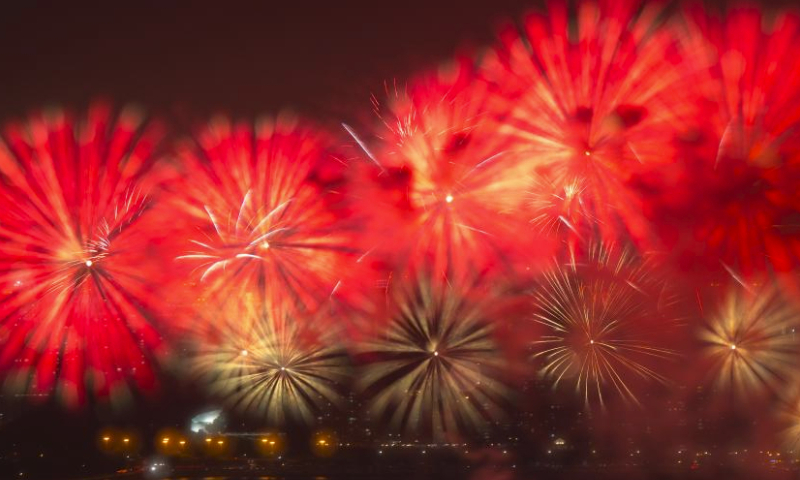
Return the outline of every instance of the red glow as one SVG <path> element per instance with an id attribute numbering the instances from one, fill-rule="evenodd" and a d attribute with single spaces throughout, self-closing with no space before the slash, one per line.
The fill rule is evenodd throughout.
<path id="1" fill-rule="evenodd" d="M 313 310 L 330 296 L 345 271 L 344 264 L 356 248 L 342 219 L 344 195 L 341 189 L 343 162 L 338 159 L 325 136 L 287 116 L 250 123 L 235 124 L 224 118 L 218 118 L 196 132 L 194 139 L 181 145 L 178 153 L 185 169 L 174 199 L 177 211 L 189 213 L 196 229 L 185 238 L 185 253 L 178 258 L 193 266 L 199 294 L 211 300 L 248 293 L 276 301 L 293 303 L 302 309 Z"/>
<path id="2" fill-rule="evenodd" d="M 155 385 L 153 366 L 166 350 L 159 323 L 164 302 L 155 292 L 165 273 L 159 246 L 167 232 L 153 208 L 158 196 L 161 178 L 153 173 L 154 152 L 163 134 L 160 125 L 145 122 L 141 112 L 126 109 L 116 118 L 108 107 L 96 104 L 84 118 L 74 118 L 59 110 L 31 116 L 27 122 L 6 126 L 0 157 L 0 171 L 4 186 L 0 193 L 0 281 L 2 321 L 0 328 L 0 366 L 9 371 L 13 389 L 34 393 L 56 393 L 69 405 L 81 404 L 87 390 L 102 397 L 126 390 L 129 384 L 147 388 Z"/>

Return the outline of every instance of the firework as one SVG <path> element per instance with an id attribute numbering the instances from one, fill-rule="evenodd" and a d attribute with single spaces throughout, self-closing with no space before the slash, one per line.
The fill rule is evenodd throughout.
<path id="1" fill-rule="evenodd" d="M 706 353 L 712 363 L 717 385 L 725 389 L 733 390 L 736 394 L 751 394 L 762 391 L 783 389 L 796 372 L 800 345 L 796 330 L 800 325 L 800 313 L 783 298 L 777 290 L 770 288 L 748 290 L 738 286 L 730 291 L 714 317 L 702 330 L 701 339 L 706 345 Z"/>
<path id="2" fill-rule="evenodd" d="M 389 417 L 391 425 L 404 430 L 429 434 L 435 438 L 488 427 L 489 421 L 499 416 L 507 391 L 497 376 L 501 363 L 499 348 L 492 337 L 492 326 L 481 305 L 471 301 L 455 287 L 437 285 L 424 278 L 414 285 L 393 289 L 390 310 L 392 318 L 385 332 L 376 339 L 360 346 L 360 353 L 368 362 L 360 379 L 362 388 L 371 396 L 370 410 L 378 416 Z"/>
<path id="3" fill-rule="evenodd" d="M 780 416 L 787 427 L 782 431 L 785 446 L 789 453 L 796 455 L 800 446 L 800 396 L 796 385 L 789 389 L 790 394 L 784 394 Z"/>
<path id="4" fill-rule="evenodd" d="M 682 100 L 680 86 L 686 79 L 673 40 L 664 29 L 658 29 L 660 9 L 650 4 L 637 10 L 633 2 L 579 2 L 576 13 L 577 27 L 572 29 L 566 3 L 552 2 L 546 15 L 532 15 L 525 20 L 522 36 L 511 28 L 505 33 L 492 61 L 487 61 L 484 72 L 510 106 L 505 129 L 501 131 L 525 156 L 536 188 L 532 194 L 533 223 L 549 227 L 563 226 L 562 232 L 577 238 L 598 228 L 605 238 L 614 239 L 622 232 L 638 240 L 651 240 L 652 234 L 641 212 L 641 201 L 628 185 L 633 175 L 643 165 L 674 161 L 672 138 L 684 122 L 687 106 Z"/>
<path id="5" fill-rule="evenodd" d="M 435 74 L 422 77 L 403 89 L 387 86 L 386 101 L 374 100 L 375 110 L 381 122 L 376 147 L 365 150 L 376 164 L 372 169 L 381 191 L 371 196 L 368 205 L 376 209 L 374 230 L 381 233 L 391 228 L 403 232 L 379 246 L 379 250 L 390 250 L 394 259 L 429 258 L 434 266 L 433 271 L 450 276 L 474 268 L 492 267 L 503 262 L 513 234 L 520 223 L 516 210 L 524 198 L 525 172 L 520 170 L 519 157 L 507 147 L 496 133 L 500 125 L 491 108 L 492 93 L 474 76 L 474 67 L 470 61 L 462 60 L 457 66 L 443 69 Z M 361 146 L 365 143 L 356 137 Z"/>
<path id="6" fill-rule="evenodd" d="M 529 205 L 534 214 L 529 223 L 535 226 L 538 231 L 551 235 L 556 235 L 561 231 L 567 230 L 571 232 L 571 237 L 578 239 L 585 233 L 581 228 L 587 220 L 591 222 L 596 221 L 584 200 L 583 196 L 586 186 L 577 179 L 563 185 L 549 180 L 543 177 L 534 179 L 533 188 L 528 192 L 529 198 Z"/>
<path id="7" fill-rule="evenodd" d="M 703 121 L 698 137 L 687 144 L 682 153 L 684 160 L 667 174 L 658 170 L 653 186 L 662 192 L 662 207 L 653 213 L 653 218 L 663 224 L 666 237 L 676 237 L 672 249 L 679 252 L 688 251 L 695 263 L 702 265 L 707 257 L 717 269 L 723 264 L 747 274 L 762 274 L 766 270 L 784 272 L 798 266 L 798 210 L 800 202 L 796 186 L 800 176 L 800 144 L 795 133 L 800 125 L 800 67 L 784 60 L 800 41 L 800 19 L 784 13 L 768 17 L 753 9 L 739 8 L 731 10 L 721 19 L 696 8 L 688 11 L 674 24 L 693 70 L 702 73 L 693 88 Z M 677 224 L 691 235 L 675 233 Z"/>
<path id="8" fill-rule="evenodd" d="M 162 177 L 153 170 L 154 151 L 162 135 L 159 125 L 146 123 L 140 113 L 132 109 L 123 110 L 117 118 L 106 106 L 94 105 L 83 118 L 73 118 L 60 110 L 32 116 L 28 122 L 7 126 L 0 146 L 0 317 L 0 367 L 8 372 L 6 387 L 34 394 L 57 394 L 66 404 L 77 405 L 83 401 L 86 391 L 113 400 L 123 400 L 129 386 L 150 387 L 154 384 L 153 365 L 165 352 L 158 319 L 164 304 L 154 292 L 165 278 L 165 269 L 157 261 L 167 237 L 164 221 L 154 209 Z"/>
<path id="9" fill-rule="evenodd" d="M 630 377 L 663 383 L 667 380 L 653 368 L 653 362 L 674 357 L 674 352 L 659 345 L 658 336 L 662 336 L 670 322 L 663 321 L 665 312 L 669 311 L 672 300 L 646 262 L 635 255 L 630 250 L 598 245 L 590 248 L 585 260 L 578 260 L 576 255 L 567 265 L 559 265 L 544 274 L 541 282 L 533 292 L 535 312 L 533 320 L 547 329 L 540 339 L 534 342 L 534 358 L 542 361 L 541 373 L 557 385 L 570 382 L 588 405 L 596 399 L 604 406 L 608 390 L 618 394 L 623 400 L 639 403 L 631 384 Z"/>
<path id="10" fill-rule="evenodd" d="M 253 300 L 251 295 L 235 302 L 236 306 L 219 314 L 223 317 L 207 323 L 207 332 L 200 332 L 191 363 L 214 395 L 221 398 L 234 408 L 264 418 L 267 423 L 280 424 L 290 421 L 311 422 L 324 409 L 341 404 L 340 385 L 347 377 L 347 366 L 342 350 L 329 345 L 334 335 L 322 335 L 297 322 L 294 316 L 296 309 L 285 306 L 269 306 Z"/>
<path id="11" fill-rule="evenodd" d="M 342 217 L 339 169 L 344 167 L 330 151 L 323 135 L 284 117 L 252 124 L 232 125 L 228 119 L 218 118 L 196 134 L 194 145 L 184 145 L 179 153 L 188 174 L 178 196 L 179 207 L 195 217 L 202 235 L 192 241 L 193 248 L 178 258 L 196 266 L 200 283 L 208 297 L 228 296 L 233 292 L 257 292 L 268 301 L 298 305 L 301 309 L 312 310 L 328 297 L 336 285 L 347 258 L 355 249 Z"/>

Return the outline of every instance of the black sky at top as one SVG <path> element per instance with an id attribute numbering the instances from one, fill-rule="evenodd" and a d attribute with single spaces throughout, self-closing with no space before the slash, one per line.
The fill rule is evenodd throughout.
<path id="1" fill-rule="evenodd" d="M 380 90 L 384 80 L 403 80 L 419 69 L 435 66 L 460 49 L 490 44 L 499 21 L 516 17 L 534 5 L 533 1 L 501 0 L 471 2 L 414 0 L 389 2 L 287 1 L 238 2 L 20 2 L 4 5 L 0 13 L 0 119 L 19 116 L 32 109 L 55 105 L 80 107 L 99 95 L 118 103 L 134 102 L 159 113 L 202 115 L 219 111 L 244 116 L 292 108 L 311 115 L 346 115 L 349 110 L 369 108 L 369 94 Z"/>
<path id="2" fill-rule="evenodd" d="M 160 114 L 198 116 L 221 112 L 244 117 L 291 108 L 310 115 L 346 120 L 356 112 L 369 110 L 369 93 L 380 92 L 383 81 L 404 81 L 416 71 L 438 65 L 459 50 L 491 45 L 497 26 L 543 4 L 542 0 L 495 0 L 295 1 L 273 0 L 256 1 L 182 2 L 148 0 L 132 2 L 4 2 L 0 12 L 0 120 L 18 117 L 35 108 L 57 105 L 80 108 L 99 96 L 120 103 L 134 102 Z"/>

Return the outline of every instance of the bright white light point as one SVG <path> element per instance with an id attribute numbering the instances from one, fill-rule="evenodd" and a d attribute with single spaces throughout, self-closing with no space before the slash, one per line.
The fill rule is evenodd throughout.
<path id="1" fill-rule="evenodd" d="M 594 344 L 595 343 L 593 339 L 590 339 L 590 344 Z"/>
<path id="2" fill-rule="evenodd" d="M 261 245 L 261 248 L 264 249 L 269 249 L 270 247 L 270 245 L 268 241 L 263 241 Z"/>
<path id="3" fill-rule="evenodd" d="M 590 156 L 591 154 L 592 153 L 588 150 L 587 150 L 584 152 L 585 156 Z"/>
<path id="4" fill-rule="evenodd" d="M 731 350 L 736 350 L 737 346 L 735 344 L 731 344 L 730 347 Z"/>
<path id="5" fill-rule="evenodd" d="M 448 203 L 452 203 L 454 198 L 453 197 L 453 196 L 449 194 L 445 197 L 445 201 Z"/>
<path id="6" fill-rule="evenodd" d="M 434 351 L 434 356 L 438 356 L 439 355 L 438 351 Z"/>
<path id="7" fill-rule="evenodd" d="M 286 370 L 285 367 L 280 367 L 281 372 L 282 371 L 285 371 Z"/>
<path id="8" fill-rule="evenodd" d="M 242 356 L 246 356 L 248 355 L 248 351 L 246 350 L 242 350 L 241 353 Z"/>
<path id="9" fill-rule="evenodd" d="M 93 265 L 93 261 L 91 260 L 86 260 L 85 263 L 86 267 L 91 267 Z"/>

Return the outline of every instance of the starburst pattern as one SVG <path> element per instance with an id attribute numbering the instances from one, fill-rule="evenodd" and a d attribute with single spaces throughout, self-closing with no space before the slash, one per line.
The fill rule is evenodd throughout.
<path id="1" fill-rule="evenodd" d="M 629 250 L 595 244 L 581 261 L 574 256 L 567 265 L 559 265 L 544 274 L 542 280 L 533 293 L 535 311 L 533 320 L 547 329 L 540 339 L 534 342 L 534 359 L 542 359 L 541 373 L 558 385 L 562 382 L 572 384 L 588 406 L 596 399 L 602 406 L 609 391 L 619 395 L 624 400 L 639 403 L 631 384 L 632 377 L 666 384 L 666 379 L 652 366 L 655 362 L 673 357 L 676 353 L 658 343 L 658 336 L 669 322 L 662 322 L 663 312 L 668 310 L 671 300 L 647 264 Z"/>
<path id="2" fill-rule="evenodd" d="M 392 250 L 395 259 L 430 258 L 434 266 L 433 271 L 453 276 L 475 267 L 494 266 L 503 262 L 511 245 L 510 237 L 515 227 L 524 226 L 515 210 L 524 200 L 525 172 L 520 169 L 520 159 L 496 133 L 500 127 L 490 103 L 491 95 L 486 86 L 475 77 L 473 63 L 463 60 L 455 66 L 418 79 L 403 89 L 396 86 L 388 87 L 385 101 L 374 100 L 375 110 L 381 122 L 376 134 L 378 141 L 369 154 L 378 162 L 376 178 L 385 191 L 371 201 L 376 209 L 374 230 L 380 233 L 387 228 L 402 229 L 403 234 L 384 247 Z"/>
<path id="3" fill-rule="evenodd" d="M 795 330 L 800 327 L 800 313 L 773 288 L 764 287 L 748 290 L 738 285 L 729 292 L 716 313 L 702 331 L 701 339 L 706 345 L 706 352 L 712 363 L 712 368 L 719 386 L 741 395 L 780 390 L 794 378 L 800 356 L 800 338 Z"/>
<path id="4" fill-rule="evenodd" d="M 676 54 L 675 41 L 667 31 L 658 28 L 661 12 L 658 6 L 650 4 L 638 8 L 635 2 L 599 2 L 581 1 L 573 12 L 562 2 L 550 2 L 547 14 L 534 14 L 525 19 L 522 35 L 508 28 L 492 62 L 486 62 L 485 73 L 510 105 L 506 126 L 500 133 L 507 135 L 524 154 L 535 182 L 552 185 L 552 195 L 559 196 L 572 189 L 573 205 L 582 205 L 565 213 L 547 205 L 534 211 L 534 218 L 552 217 L 544 223 L 562 222 L 567 228 L 562 230 L 566 235 L 590 233 L 598 227 L 607 240 L 626 233 L 637 240 L 652 240 L 652 234 L 641 212 L 640 198 L 630 188 L 629 181 L 641 165 L 669 163 L 674 158 L 672 138 L 683 124 L 689 104 L 682 99 L 680 86 L 688 79 Z M 575 29 L 571 28 L 570 18 L 575 13 Z"/>
<path id="5" fill-rule="evenodd" d="M 314 310 L 335 288 L 348 257 L 356 249 L 341 214 L 342 193 L 336 189 L 342 179 L 336 173 L 341 164 L 331 152 L 323 135 L 288 119 L 266 120 L 252 124 L 234 125 L 222 118 L 213 121 L 196 135 L 194 144 L 184 146 L 180 155 L 186 167 L 187 179 L 177 196 L 178 207 L 193 214 L 204 237 L 191 241 L 196 247 L 178 258 L 192 263 L 200 272 L 200 284 L 211 297 L 229 295 L 233 292 L 256 292 L 268 301 L 293 304 L 304 310 Z M 325 176 L 323 172 L 334 172 L 333 177 Z"/>
<path id="6" fill-rule="evenodd" d="M 296 310 L 285 306 L 261 305 L 247 297 L 243 304 L 234 306 L 208 325 L 192 356 L 195 369 L 209 386 L 210 391 L 236 409 L 264 418 L 268 423 L 281 424 L 291 421 L 310 423 L 321 411 L 341 405 L 341 384 L 347 377 L 347 362 L 342 350 L 331 343 L 334 335 L 322 335 L 298 323 L 291 312 Z"/>
<path id="7" fill-rule="evenodd" d="M 392 317 L 387 329 L 379 338 L 360 347 L 360 354 L 369 361 L 359 381 L 371 397 L 370 411 L 379 416 L 388 416 L 391 424 L 406 431 L 430 434 L 436 438 L 487 428 L 489 421 L 498 417 L 507 393 L 506 388 L 496 377 L 502 362 L 498 346 L 492 337 L 492 325 L 479 304 L 475 304 L 454 287 L 434 284 L 421 280 L 395 290 L 390 310 Z"/>
<path id="8" fill-rule="evenodd" d="M 165 304 L 155 293 L 159 285 L 165 285 L 167 271 L 156 260 L 166 243 L 163 218 L 154 210 L 162 178 L 153 168 L 153 153 L 162 135 L 159 125 L 147 123 L 140 112 L 128 108 L 115 117 L 111 109 L 97 103 L 81 118 L 57 110 L 31 116 L 27 122 L 8 125 L 0 145 L 0 278 L 0 367 L 8 373 L 6 387 L 34 394 L 57 394 L 67 405 L 80 405 L 88 392 L 113 401 L 124 401 L 130 386 L 152 387 L 155 382 L 153 366 L 165 352 L 160 319 Z"/>

